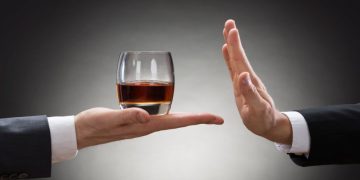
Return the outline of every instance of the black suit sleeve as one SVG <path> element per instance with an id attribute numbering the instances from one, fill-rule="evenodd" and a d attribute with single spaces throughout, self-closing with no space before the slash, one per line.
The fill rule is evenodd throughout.
<path id="1" fill-rule="evenodd" d="M 297 164 L 301 166 L 323 165 L 330 164 L 345 164 L 360 163 L 360 104 L 354 104 L 352 105 L 344 105 L 330 106 L 318 108 L 306 109 L 297 111 L 303 115 L 308 125 L 311 143 L 309 157 L 299 156 L 292 154 L 290 154 L 291 159 Z"/>
<path id="2" fill-rule="evenodd" d="M 33 116 L 27 117 L 8 118 L 0 119 L 0 179 L 32 178 L 39 177 L 49 177 L 51 174 L 51 140 L 48 122 L 46 116 Z"/>

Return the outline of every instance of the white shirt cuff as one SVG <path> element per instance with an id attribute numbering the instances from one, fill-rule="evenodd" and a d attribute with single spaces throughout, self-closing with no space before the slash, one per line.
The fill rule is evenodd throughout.
<path id="1" fill-rule="evenodd" d="M 67 160 L 72 159 L 76 156 L 78 152 L 77 147 L 76 131 L 75 130 L 74 116 L 64 116 L 60 117 L 48 117 L 48 121 L 50 130 L 51 137 L 52 159 L 52 163 L 55 163 Z"/>
<path id="2" fill-rule="evenodd" d="M 288 145 L 275 143 L 276 146 L 278 150 L 283 152 L 286 153 L 293 153 L 299 155 L 305 155 L 308 157 L 309 152 L 310 148 L 310 136 L 307 124 L 305 118 L 298 112 L 294 111 L 291 111 L 287 112 L 281 112 L 289 118 L 292 128 L 292 145 Z"/>

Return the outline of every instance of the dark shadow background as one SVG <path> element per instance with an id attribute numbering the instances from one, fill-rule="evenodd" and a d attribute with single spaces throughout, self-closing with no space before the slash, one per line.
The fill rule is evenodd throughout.
<path id="1" fill-rule="evenodd" d="M 53 179 L 194 179 L 198 180 L 221 179 L 274 179 L 360 179 L 360 165 L 336 165 L 304 168 L 294 165 L 286 155 L 277 151 L 272 143 L 257 137 L 244 128 L 239 117 L 233 98 L 231 84 L 221 54 L 223 22 L 228 18 L 236 19 L 248 57 L 254 68 L 266 84 L 280 110 L 288 110 L 325 105 L 360 102 L 359 23 L 359 6 L 353 1 L 234 1 L 153 1 L 139 0 L 131 1 L 67 2 L 63 1 L 1 1 L 0 6 L 1 13 L 0 82 L 0 117 L 21 116 L 43 114 L 50 116 L 75 114 L 88 108 L 99 106 L 117 108 L 115 85 L 115 73 L 119 52 L 127 50 L 166 50 L 172 52 L 175 66 L 176 88 L 172 111 L 211 112 L 223 116 L 226 121 L 222 127 L 206 126 L 199 126 L 157 133 L 142 138 L 113 143 L 82 150 L 74 160 L 53 165 Z"/>

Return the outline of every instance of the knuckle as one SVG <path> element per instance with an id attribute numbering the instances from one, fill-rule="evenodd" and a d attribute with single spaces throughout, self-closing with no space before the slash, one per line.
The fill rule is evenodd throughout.
<path id="1" fill-rule="evenodd" d="M 126 109 L 127 113 L 127 118 L 130 120 L 138 121 L 142 121 L 147 119 L 147 114 L 143 109 L 137 108 L 128 108 L 130 109 Z"/>
<path id="2" fill-rule="evenodd" d="M 138 113 L 139 109 L 137 108 L 127 108 L 129 109 L 125 109 L 127 110 L 129 114 L 134 115 Z"/>
<path id="3" fill-rule="evenodd" d="M 261 114 L 266 115 L 271 113 L 272 109 L 270 105 L 268 104 L 264 104 L 266 105 L 260 106 L 259 111 Z"/>
<path id="4" fill-rule="evenodd" d="M 244 94 L 248 96 L 254 93 L 255 91 L 255 89 L 249 86 L 242 86 L 242 90 Z"/>

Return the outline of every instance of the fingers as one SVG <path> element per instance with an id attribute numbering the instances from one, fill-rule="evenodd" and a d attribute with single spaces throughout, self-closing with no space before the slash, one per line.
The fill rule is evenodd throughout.
<path id="1" fill-rule="evenodd" d="M 235 95 L 236 99 L 243 97 L 245 102 L 242 102 L 242 104 L 246 104 L 247 105 L 251 108 L 257 109 L 262 107 L 265 103 L 265 101 L 259 93 L 257 89 L 253 84 L 250 77 L 249 73 L 245 72 L 236 77 L 235 80 Z"/>
<path id="2" fill-rule="evenodd" d="M 117 118 L 114 119 L 114 120 L 119 122 L 119 125 L 124 125 L 138 123 L 145 123 L 149 121 L 150 120 L 150 116 L 145 110 L 138 108 L 129 108 L 124 110 L 118 111 Z"/>
<path id="3" fill-rule="evenodd" d="M 138 137 L 146 135 L 157 131 L 177 128 L 199 124 L 221 124 L 225 121 L 221 117 L 206 113 L 193 114 L 187 113 L 182 113 L 159 116 L 151 116 L 144 110 L 137 108 L 130 108 L 123 110 L 115 110 L 103 108 L 94 108 L 80 113 L 76 117 L 75 124 L 77 139 L 77 144 L 79 149 L 98 144 L 101 144 L 113 141 Z"/>
<path id="4" fill-rule="evenodd" d="M 230 58 L 228 50 L 228 43 L 227 45 L 228 34 L 231 29 L 236 28 L 235 21 L 231 19 L 230 19 L 226 21 L 224 26 L 223 33 L 225 43 L 222 48 L 222 52 L 224 57 L 224 59 L 227 65 L 231 78 L 233 78 L 233 67 L 230 63 Z"/>
<path id="5" fill-rule="evenodd" d="M 230 63 L 230 59 L 229 54 L 227 48 L 227 44 L 224 44 L 222 48 L 222 53 L 226 64 L 228 68 L 229 74 L 230 72 L 230 77 L 233 78 L 233 72 L 232 67 Z"/>
<path id="6" fill-rule="evenodd" d="M 230 59 L 229 54 L 227 48 L 227 44 L 224 44 L 222 48 L 222 52 L 225 60 L 227 64 L 229 63 Z"/>
<path id="7" fill-rule="evenodd" d="M 219 125 L 224 123 L 224 121 L 221 117 L 207 113 L 201 113 L 197 114 L 189 113 L 179 113 L 175 114 L 172 114 L 160 116 L 151 116 L 151 119 L 149 123 L 149 128 L 155 131 L 185 127 L 187 126 L 201 124 L 215 124 Z"/>
<path id="8" fill-rule="evenodd" d="M 253 71 L 251 66 L 247 58 L 244 50 L 241 43 L 239 34 L 238 30 L 234 28 L 229 31 L 227 43 L 228 45 L 227 47 L 229 55 L 230 61 L 231 62 L 230 65 L 234 67 L 231 68 L 236 72 L 234 73 L 249 72 L 253 75 Z"/>
<path id="9" fill-rule="evenodd" d="M 225 44 L 223 46 L 222 50 L 224 58 L 230 72 L 232 80 L 235 74 L 238 74 L 244 72 L 250 72 L 250 73 L 253 77 L 255 74 L 247 58 L 244 50 L 242 46 L 239 34 L 239 32 L 236 27 L 235 22 L 234 20 L 230 19 L 225 22 L 225 23 L 223 31 L 223 35 L 225 40 Z"/>
<path id="10" fill-rule="evenodd" d="M 228 36 L 229 31 L 234 28 L 236 28 L 235 21 L 231 19 L 228 19 L 225 23 L 223 33 L 224 38 L 225 42 L 227 42 Z"/>
<path id="11" fill-rule="evenodd" d="M 235 21 L 230 19 L 226 21 L 223 33 L 226 42 L 223 46 L 222 50 L 224 58 L 231 76 L 232 80 L 239 74 L 246 72 L 250 73 L 251 80 L 252 84 L 256 87 L 257 93 L 259 94 L 272 105 L 274 104 L 271 97 L 266 91 L 266 89 L 260 78 L 256 74 L 253 70 L 251 65 L 242 46 L 238 29 L 236 28 Z M 244 102 L 243 98 L 239 98 L 242 96 L 238 96 L 237 102 L 240 102 L 242 105 Z M 239 89 L 238 86 L 234 86 L 234 90 Z"/>
<path id="12" fill-rule="evenodd" d="M 197 114 L 189 113 L 178 113 L 174 114 L 171 114 L 158 116 L 154 115 L 155 116 L 150 116 L 150 121 L 146 123 L 140 124 L 132 124 L 128 126 L 122 126 L 116 131 L 120 133 L 120 136 L 115 133 L 115 138 L 120 139 L 124 137 L 129 138 L 138 137 L 146 135 L 158 131 L 172 129 L 184 127 L 192 125 L 205 124 L 217 124 L 219 125 L 224 123 L 224 121 L 221 117 L 207 113 L 201 113 Z"/>
<path id="13" fill-rule="evenodd" d="M 239 76 L 238 74 L 234 74 L 233 81 L 232 80 L 233 84 L 233 89 L 235 97 L 236 103 L 239 108 L 243 108 L 243 107 L 245 104 L 245 100 L 242 94 L 242 92 L 240 88 L 242 88 L 240 84 L 239 86 Z"/>

